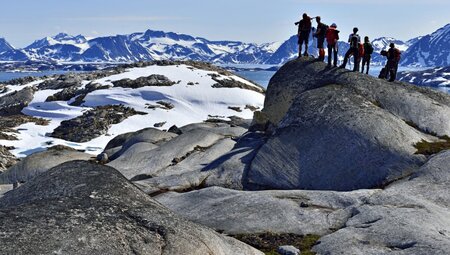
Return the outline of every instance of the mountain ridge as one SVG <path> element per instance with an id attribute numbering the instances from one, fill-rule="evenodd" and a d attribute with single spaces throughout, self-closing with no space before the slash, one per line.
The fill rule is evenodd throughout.
<path id="1" fill-rule="evenodd" d="M 35 41 L 21 50 L 13 47 L 5 40 L 0 40 L 0 61 L 24 61 L 28 60 L 39 61 L 74 62 L 127 62 L 159 60 L 186 60 L 203 61 L 218 64 L 257 64 L 280 65 L 297 57 L 298 51 L 297 39 L 295 35 L 283 42 L 262 43 L 260 44 L 226 40 L 216 41 L 181 33 L 167 32 L 149 29 L 143 32 L 137 32 L 129 34 L 117 35 L 88 38 L 82 35 L 73 36 L 66 33 L 60 33 L 52 37 L 46 37 Z M 372 40 L 375 50 L 371 60 L 374 65 L 384 65 L 385 58 L 380 55 L 380 51 L 387 48 L 390 42 L 394 42 L 403 53 L 401 65 L 406 66 L 445 66 L 450 65 L 450 53 L 448 45 L 450 41 L 450 23 L 431 34 L 414 38 L 407 41 L 403 41 L 388 37 L 380 37 Z M 343 41 L 339 41 L 339 58 L 342 59 L 349 46 Z M 310 54 L 314 55 L 318 54 L 315 40 L 310 40 Z M 341 38 L 346 38 L 341 32 Z"/>

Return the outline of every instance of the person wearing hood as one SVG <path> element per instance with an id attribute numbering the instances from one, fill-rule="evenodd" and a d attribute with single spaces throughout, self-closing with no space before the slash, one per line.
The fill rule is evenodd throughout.
<path id="1" fill-rule="evenodd" d="M 339 30 L 337 30 L 337 26 L 334 22 L 327 30 L 326 32 L 326 36 L 328 53 L 328 67 L 331 67 L 331 61 L 333 55 L 333 66 L 336 67 L 337 65 L 338 50 Z"/>

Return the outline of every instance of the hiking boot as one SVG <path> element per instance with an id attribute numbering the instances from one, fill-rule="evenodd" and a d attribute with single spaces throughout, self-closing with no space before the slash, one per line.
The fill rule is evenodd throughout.
<path id="1" fill-rule="evenodd" d="M 303 56 L 308 57 L 309 56 L 308 53 L 305 52 L 303 55 Z"/>

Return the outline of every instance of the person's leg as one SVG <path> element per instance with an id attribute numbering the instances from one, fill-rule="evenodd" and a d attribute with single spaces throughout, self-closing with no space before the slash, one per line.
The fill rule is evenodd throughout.
<path id="1" fill-rule="evenodd" d="M 369 74 L 370 63 L 371 61 L 371 57 L 369 54 L 367 61 L 367 69 L 366 74 Z"/>
<path id="2" fill-rule="evenodd" d="M 331 47 L 333 47 L 334 55 L 334 61 L 333 59 L 334 63 L 333 62 L 334 66 L 335 67 L 337 66 L 338 54 L 338 45 L 336 44 Z"/>
<path id="3" fill-rule="evenodd" d="M 353 49 L 354 65 L 353 71 L 359 71 L 359 64 L 361 60 L 359 57 L 359 51 L 356 47 L 355 49 Z"/>
<path id="4" fill-rule="evenodd" d="M 308 39 L 306 39 L 305 42 L 305 49 L 304 56 L 308 56 Z"/>
<path id="5" fill-rule="evenodd" d="M 339 67 L 345 68 L 347 64 L 349 58 L 352 53 L 352 49 L 350 48 L 346 53 L 344 57 L 344 59 L 343 64 Z"/>
<path id="6" fill-rule="evenodd" d="M 395 81 L 396 79 L 397 72 L 398 68 L 398 63 L 394 63 L 392 70 L 392 73 L 389 81 Z"/>
<path id="7" fill-rule="evenodd" d="M 364 73 L 365 64 L 366 62 L 366 57 L 364 56 L 362 60 L 361 74 L 362 73 Z"/>
<path id="8" fill-rule="evenodd" d="M 388 76 L 390 79 L 391 75 L 392 63 L 389 61 L 388 60 L 386 67 L 386 72 L 385 79 L 388 79 Z"/>
<path id="9" fill-rule="evenodd" d="M 328 66 L 331 66 L 332 50 L 332 45 L 327 45 L 328 53 Z"/>

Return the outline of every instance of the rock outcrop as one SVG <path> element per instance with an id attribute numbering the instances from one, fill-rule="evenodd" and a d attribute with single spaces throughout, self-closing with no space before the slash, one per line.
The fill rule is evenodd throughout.
<path id="1" fill-rule="evenodd" d="M 82 85 L 82 79 L 80 75 L 74 74 L 69 74 L 65 75 L 61 75 L 56 78 L 57 79 L 52 79 L 46 80 L 39 84 L 38 86 L 39 90 L 45 90 L 50 89 L 54 90 L 61 89 L 65 89 L 71 87 L 78 87 Z"/>
<path id="2" fill-rule="evenodd" d="M 146 178 L 161 176 L 169 176 L 178 175 L 193 171 L 199 172 L 209 163 L 231 150 L 235 142 L 231 138 L 241 136 L 246 130 L 241 127 L 232 127 L 228 124 L 220 123 L 206 123 L 202 124 L 193 124 L 181 128 L 182 134 L 177 136 L 172 133 L 165 133 L 173 138 L 159 145 L 135 149 L 133 140 L 125 147 L 133 145 L 126 150 L 122 150 L 122 155 L 107 165 L 117 168 L 124 176 L 130 179 L 141 176 L 147 176 Z M 133 150 L 133 153 L 128 153 L 128 150 Z"/>
<path id="3" fill-rule="evenodd" d="M 2 173 L 2 172 L 18 162 L 18 159 L 12 154 L 9 151 L 10 148 L 4 146 L 0 146 L 0 177 Z"/>
<path id="4" fill-rule="evenodd" d="M 16 128 L 23 124 L 31 122 L 35 123 L 37 125 L 45 126 L 49 124 L 49 121 L 45 119 L 39 118 L 34 117 L 21 114 L 14 114 L 16 115 L 2 116 L 0 119 L 0 140 L 17 140 L 17 137 L 14 135 L 18 132 Z M 13 133 L 11 134 L 6 134 L 8 133 Z"/>
<path id="5" fill-rule="evenodd" d="M 323 236 L 343 227 L 352 214 L 352 207 L 362 205 L 367 198 L 379 190 L 367 190 L 348 192 L 314 191 L 281 191 L 277 190 L 271 191 L 239 191 L 216 187 L 212 187 L 186 193 L 177 193 L 173 192 L 165 193 L 155 197 L 155 199 L 173 211 L 194 222 L 231 234 L 268 233 L 289 233 L 301 235 L 312 234 Z"/>
<path id="6" fill-rule="evenodd" d="M 104 151 L 108 156 L 109 160 L 114 160 L 126 153 L 130 155 L 124 157 L 129 157 L 140 152 L 149 151 L 159 146 L 177 136 L 176 134 L 159 130 L 154 128 L 147 128 L 136 132 L 123 134 L 116 137 L 109 142 Z"/>
<path id="7" fill-rule="evenodd" d="M 447 254 L 450 249 L 450 188 L 450 150 L 435 156 L 414 175 L 408 179 L 392 185 L 383 191 L 374 195 L 368 199 L 364 205 L 354 208 L 352 217 L 346 222 L 345 227 L 334 233 L 321 238 L 319 244 L 313 249 L 319 254 L 326 254 L 331 251 L 336 254 Z"/>
<path id="8" fill-rule="evenodd" d="M 264 254 L 232 238 L 218 234 L 212 230 L 187 221 L 177 216 L 143 193 L 112 168 L 97 165 L 83 161 L 73 161 L 54 168 L 13 191 L 7 193 L 0 201 L 0 233 L 0 250 L 6 254 L 50 254 L 54 253 L 71 254 L 210 254 L 216 255 L 235 254 Z"/>
<path id="9" fill-rule="evenodd" d="M 312 60 L 296 60 L 288 63 L 279 70 L 269 85 L 263 113 L 275 127 L 273 133 L 265 144 L 260 149 L 252 162 L 248 175 L 249 182 L 257 188 L 270 189 L 298 189 L 351 190 L 365 188 L 381 187 L 395 180 L 409 175 L 418 169 L 426 160 L 425 156 L 415 154 L 417 149 L 413 146 L 423 140 L 431 142 L 437 141 L 439 136 L 450 135 L 450 96 L 436 91 L 398 82 L 392 83 L 343 69 L 327 68 L 325 63 Z"/>
<path id="10" fill-rule="evenodd" d="M 18 163 L 7 169 L 7 170 L 0 174 L 0 184 L 8 184 L 21 183 L 26 182 L 38 175 L 49 170 L 54 167 L 65 162 L 76 160 L 88 160 L 92 158 L 92 155 L 80 152 L 68 147 L 60 146 L 55 146 L 50 148 L 46 151 L 40 152 L 35 153 L 23 159 Z"/>
<path id="11" fill-rule="evenodd" d="M 113 82 L 113 83 L 115 87 L 132 88 L 136 89 L 137 88 L 148 86 L 171 86 L 177 83 L 170 80 L 166 77 L 167 76 L 155 74 L 147 77 L 140 77 L 134 80 L 128 78 Z"/>
<path id="12" fill-rule="evenodd" d="M 35 88 L 31 87 L 27 87 L 19 91 L 15 91 L 9 94 L 0 97 L 0 116 L 7 116 L 21 114 L 21 112 L 33 99 L 35 91 Z"/>
<path id="13" fill-rule="evenodd" d="M 61 122 L 60 126 L 55 129 L 51 135 L 51 137 L 60 138 L 69 141 L 83 143 L 107 133 L 111 125 L 119 123 L 131 116 L 138 114 L 143 114 L 131 108 L 120 105 L 109 105 L 105 106 L 99 106 L 92 110 L 85 113 L 81 116 L 73 119 Z"/>

